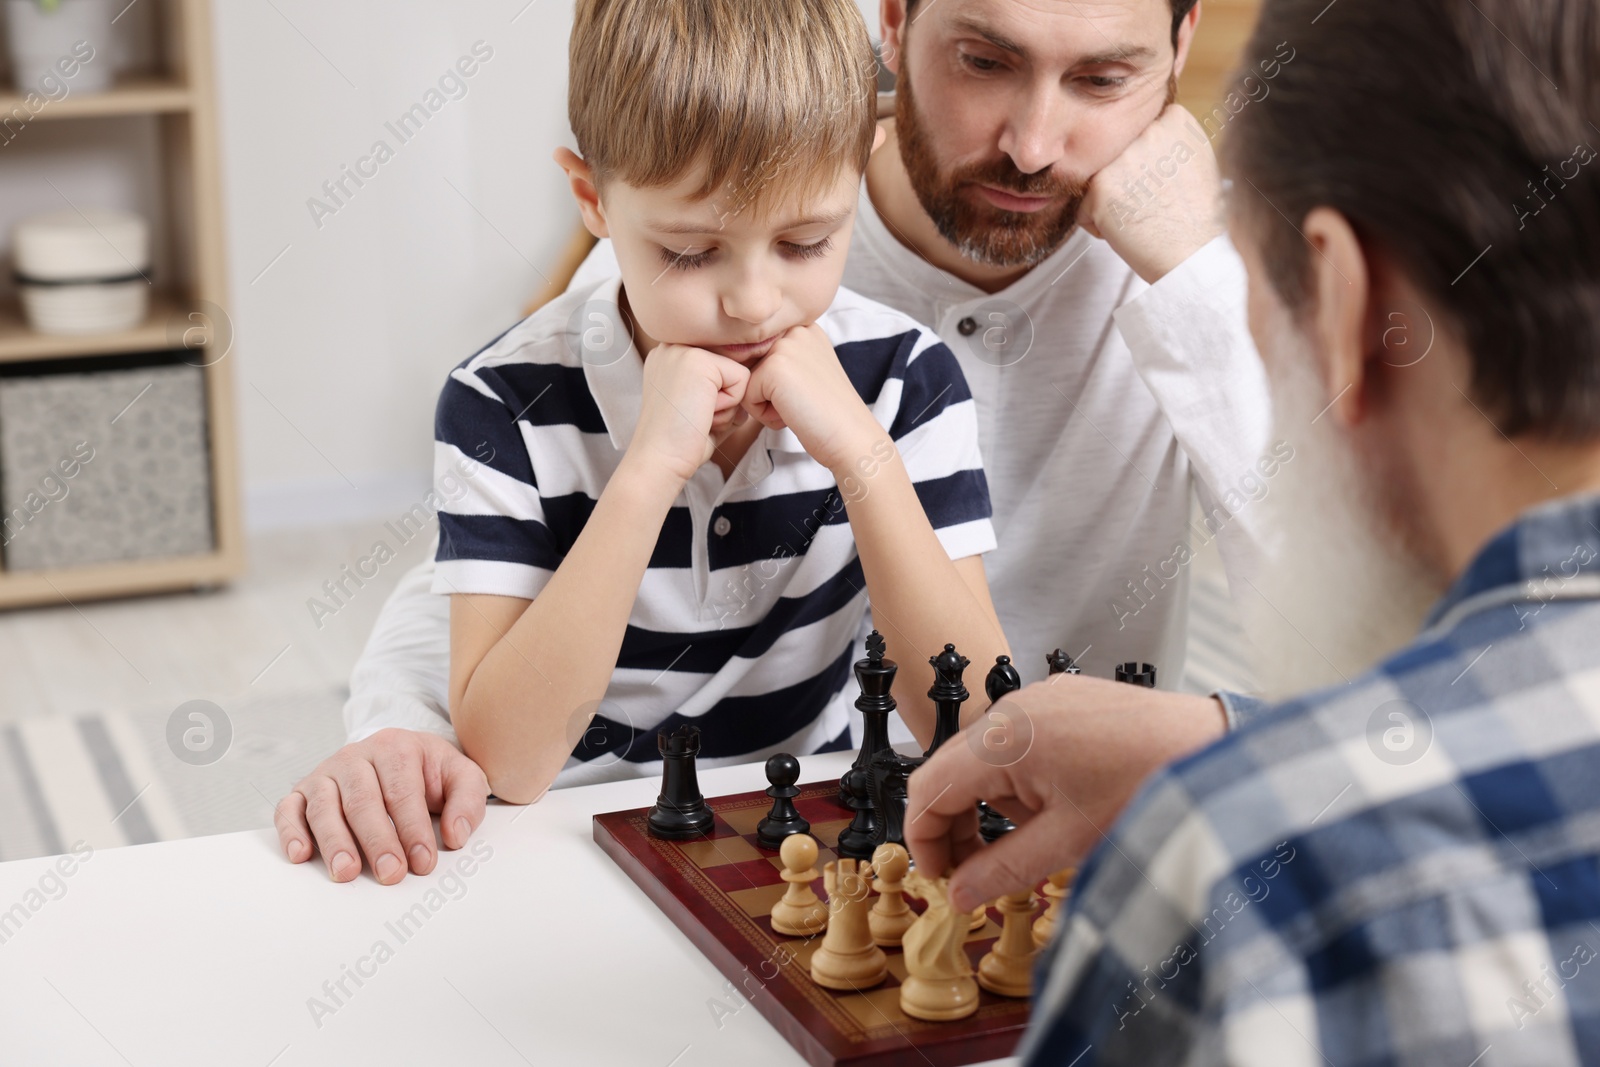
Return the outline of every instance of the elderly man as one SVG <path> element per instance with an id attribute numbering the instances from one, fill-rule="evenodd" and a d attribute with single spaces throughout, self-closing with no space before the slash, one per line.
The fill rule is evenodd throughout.
<path id="1" fill-rule="evenodd" d="M 1182 679 L 1190 552 L 1215 537 L 1234 588 L 1248 588 L 1255 510 L 1293 449 L 1271 450 L 1265 380 L 1245 326 L 1243 267 L 1222 230 L 1220 184 L 1211 143 L 1234 109 L 1201 123 L 1171 101 L 1200 15 L 1195 0 L 883 0 L 883 61 L 898 74 L 894 118 L 867 171 L 844 284 L 933 326 L 958 357 L 973 394 L 999 547 L 984 560 L 996 609 L 1025 680 L 1043 676 L 1046 652 L 1064 646 L 1090 676 L 1109 677 L 1123 660 L 1154 662 L 1168 688 Z M 404 576 L 355 672 L 346 715 L 351 741 L 298 784 L 278 806 L 277 825 L 287 857 L 301 863 L 320 851 L 334 880 L 354 880 L 366 859 L 385 885 L 431 869 L 437 854 L 429 812 L 440 813 L 445 846 L 460 848 L 484 813 L 485 775 L 454 746 L 445 702 L 448 600 L 430 593 L 431 563 Z M 1111 692 L 1093 746 L 1108 802 L 1121 803 L 1153 767 L 1222 733 L 1224 701 L 1164 691 L 1124 711 Z M 625 760 L 579 744 L 556 785 L 657 773 L 654 744 L 631 744 Z M 708 578 L 707 632 L 736 623 L 745 574 L 718 572 Z M 1287 43 L 1238 99 L 1258 108 L 1295 52 Z M 601 243 L 574 284 L 615 268 L 608 243 Z M 1206 517 L 1191 528 L 1191 497 L 1198 492 Z M 853 694 L 841 674 L 836 708 L 846 709 Z"/>
<path id="2" fill-rule="evenodd" d="M 1037 976 L 1036 1010 L 1022 1051 L 1027 1064 L 1571 1064 L 1600 1062 L 1600 589 L 1600 181 L 1594 162 L 1600 138 L 1600 12 L 1590 0 L 1267 1 L 1249 55 L 1259 60 L 1285 39 L 1298 49 L 1268 102 L 1239 116 L 1230 132 L 1231 226 L 1250 275 L 1250 320 L 1272 384 L 1278 429 L 1299 455 L 1263 509 L 1282 537 L 1261 577 L 1258 642 L 1287 677 L 1307 665 L 1335 683 L 1283 704 L 1148 782 L 1085 863 Z M 1024 690 L 990 714 L 1032 725 L 1031 748 L 1019 758 L 988 748 L 979 727 L 946 746 L 911 779 L 910 846 L 923 869 L 950 868 L 952 904 L 960 910 L 1073 863 L 1091 814 L 1071 796 L 1083 723 L 1036 713 L 1056 687 L 1088 691 L 1106 683 L 1070 679 Z M 981 796 L 1026 824 L 991 848 L 978 845 L 971 804 Z"/>

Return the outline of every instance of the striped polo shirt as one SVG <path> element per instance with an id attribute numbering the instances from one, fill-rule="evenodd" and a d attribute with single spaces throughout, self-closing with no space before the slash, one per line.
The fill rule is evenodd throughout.
<path id="1" fill-rule="evenodd" d="M 726 482 L 715 464 L 705 463 L 685 486 L 663 524 L 635 601 L 609 686 L 599 706 L 572 710 L 568 737 L 576 746 L 555 784 L 562 786 L 658 773 L 656 734 L 688 721 L 700 726 L 702 764 L 745 762 L 783 750 L 797 755 L 848 748 L 851 664 L 868 615 L 865 584 L 845 506 L 870 488 L 870 477 L 844 486 L 806 453 L 792 431 L 764 429 Z M 523 321 L 451 372 L 436 414 L 436 474 L 466 484 L 442 512 L 434 591 L 536 598 L 572 546 L 631 441 L 641 410 L 644 364 L 617 311 L 621 279 L 614 278 L 566 293 Z M 935 334 L 894 310 L 843 289 L 818 321 L 860 396 L 893 439 L 933 528 L 952 560 L 985 552 L 996 546 L 972 398 L 955 357 Z"/>

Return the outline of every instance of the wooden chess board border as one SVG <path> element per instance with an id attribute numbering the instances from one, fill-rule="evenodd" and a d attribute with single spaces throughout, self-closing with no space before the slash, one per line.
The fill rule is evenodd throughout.
<path id="1" fill-rule="evenodd" d="M 646 808 L 595 815 L 593 839 L 813 1067 L 884 1067 L 912 1062 L 940 1067 L 953 1067 L 1012 1055 L 1026 1026 L 1029 1002 L 998 998 L 964 1020 L 936 1023 L 902 1017 L 898 1022 L 885 1016 L 883 1025 L 865 1026 L 841 1004 L 842 995 L 814 984 L 792 948 L 808 939 L 780 937 L 762 926 L 709 877 L 707 870 L 683 853 L 681 845 L 696 843 L 664 841 L 649 835 Z M 763 790 L 707 799 L 720 821 L 738 839 L 753 843 L 754 837 L 733 827 L 725 816 L 771 804 Z M 842 824 L 850 815 L 837 801 L 838 781 L 804 784 L 796 801 L 822 801 L 837 809 Z M 761 848 L 763 857 L 777 854 Z"/>

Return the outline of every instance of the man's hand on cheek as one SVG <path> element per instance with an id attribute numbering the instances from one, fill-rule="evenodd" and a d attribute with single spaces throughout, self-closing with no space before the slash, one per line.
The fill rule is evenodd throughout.
<path id="1" fill-rule="evenodd" d="M 1104 239 L 1146 281 L 1153 284 L 1224 231 L 1220 174 L 1209 138 L 1200 124 L 1182 105 L 1172 104 L 1114 160 L 1093 177 L 1078 215 L 1078 223 L 1095 236 Z"/>
<path id="2" fill-rule="evenodd" d="M 743 401 L 744 408 L 770 429 L 790 428 L 812 457 L 830 469 L 856 462 L 884 433 L 845 372 L 826 333 L 814 323 L 790 328 L 754 368 Z"/>

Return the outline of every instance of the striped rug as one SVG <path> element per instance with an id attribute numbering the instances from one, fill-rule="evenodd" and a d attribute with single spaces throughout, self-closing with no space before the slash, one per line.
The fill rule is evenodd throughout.
<path id="1" fill-rule="evenodd" d="M 172 708 L 27 718 L 0 727 L 0 861 L 62 853 L 81 840 L 97 849 L 271 826 L 273 805 L 304 773 L 343 743 L 342 691 L 331 690 L 306 693 L 269 695 L 224 707 L 234 732 L 227 754 L 208 766 L 192 766 L 177 759 L 167 747 L 166 729 Z"/>

